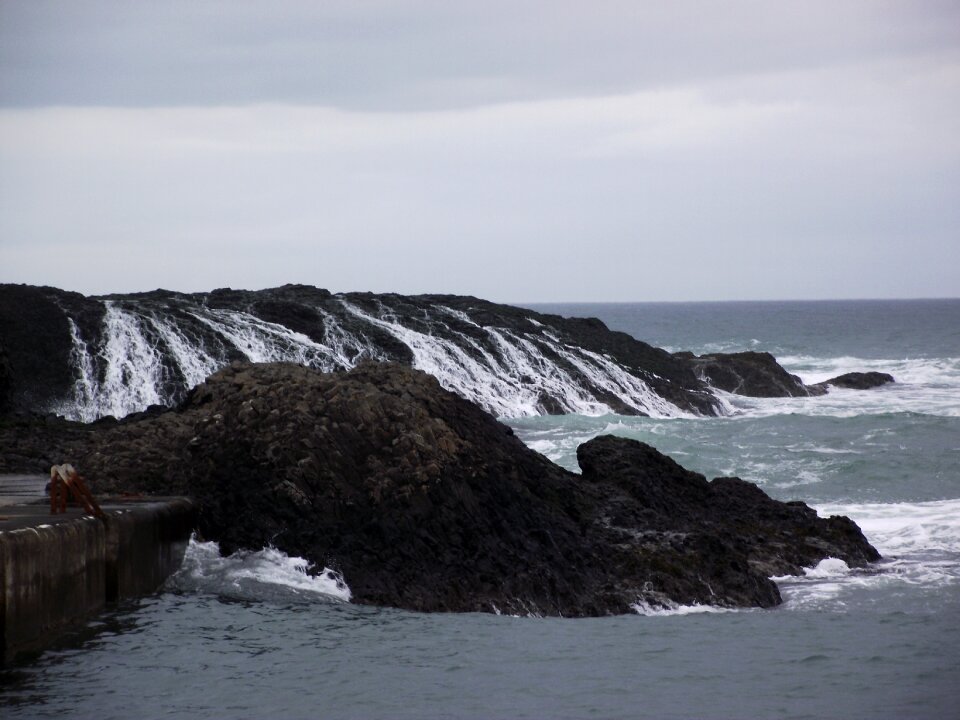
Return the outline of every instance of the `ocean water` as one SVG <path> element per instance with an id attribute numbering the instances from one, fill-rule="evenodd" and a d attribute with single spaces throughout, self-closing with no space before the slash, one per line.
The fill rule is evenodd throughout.
<path id="1" fill-rule="evenodd" d="M 599 316 L 611 327 L 674 351 L 771 351 L 792 372 L 813 383 L 850 370 L 881 370 L 895 375 L 897 384 L 863 392 L 837 390 L 819 398 L 761 400 L 725 396 L 729 415 L 720 418 L 528 417 L 507 420 L 528 445 L 574 470 L 576 445 L 602 432 L 643 439 L 708 477 L 739 474 L 780 499 L 803 499 L 825 514 L 845 513 L 857 521 L 886 559 L 871 569 L 850 571 L 841 561 L 827 560 L 798 578 L 778 578 L 786 603 L 773 610 L 720 611 L 707 607 L 680 607 L 609 618 L 572 620 L 468 614 L 421 614 L 349 604 L 349 578 L 306 574 L 306 563 L 270 549 L 221 558 L 212 544 L 192 543 L 183 567 L 158 594 L 105 613 L 40 656 L 0 671 L 0 714 L 4 718 L 48 717 L 147 718 L 162 717 L 509 718 L 948 718 L 960 714 L 960 300 L 935 301 L 644 304 L 535 306 L 538 311 Z"/>

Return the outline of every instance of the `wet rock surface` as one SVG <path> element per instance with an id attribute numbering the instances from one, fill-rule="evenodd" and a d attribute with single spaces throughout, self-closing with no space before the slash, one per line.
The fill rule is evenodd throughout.
<path id="1" fill-rule="evenodd" d="M 708 481 L 640 442 L 605 435 L 583 444 L 577 454 L 584 474 L 571 474 L 522 444 L 509 429 L 471 403 L 441 388 L 435 378 L 396 363 L 366 363 L 349 372 L 323 373 L 296 365 L 233 363 L 188 394 L 179 408 L 84 425 L 51 418 L 11 417 L 0 423 L 0 472 L 45 471 L 53 462 L 73 461 L 98 493 L 134 492 L 191 495 L 201 503 L 200 530 L 205 538 L 219 540 L 223 552 L 269 545 L 343 572 L 357 602 L 433 611 L 493 611 L 578 616 L 629 612 L 632 603 L 771 607 L 781 600 L 770 575 L 794 574 L 828 556 L 859 567 L 880 557 L 847 518 L 820 519 L 806 504 L 774 502 L 754 485 L 731 477 Z"/>
<path id="2" fill-rule="evenodd" d="M 817 384 L 806 385 L 799 376 L 788 373 L 770 353 L 748 351 L 737 353 L 720 353 L 698 356 L 688 352 L 675 353 L 674 356 L 690 363 L 698 377 L 711 387 L 735 394 L 752 397 L 799 397 L 824 395 L 833 387 L 862 390 L 870 389 L 895 381 L 892 375 L 876 372 L 851 372 Z"/>
<path id="3" fill-rule="evenodd" d="M 863 390 L 870 389 L 895 382 L 894 377 L 890 374 L 878 372 L 851 372 L 833 378 L 823 382 L 812 386 L 826 390 L 830 387 L 835 387 L 848 389 Z"/>
<path id="4" fill-rule="evenodd" d="M 798 376 L 788 373 L 770 353 L 748 351 L 737 353 L 719 353 L 696 356 L 691 353 L 681 353 L 680 356 L 690 362 L 696 375 L 710 386 L 730 393 L 753 397 L 792 397 L 822 394 L 822 392 L 811 392 Z"/>
<path id="5" fill-rule="evenodd" d="M 672 416 L 719 414 L 721 405 L 713 389 L 756 397 L 785 397 L 824 394 L 829 386 L 865 388 L 875 386 L 865 380 L 872 372 L 808 387 L 780 366 L 770 353 L 750 352 L 696 356 L 688 352 L 672 354 L 609 328 L 597 318 L 565 318 L 466 296 L 353 293 L 336 294 L 312 286 L 292 285 L 257 291 L 224 289 L 189 294 L 160 290 L 143 293 L 89 297 L 55 288 L 0 284 L 0 413 L 51 412 L 85 420 L 140 411 L 153 402 L 173 406 L 210 373 L 236 360 L 291 361 L 328 371 L 348 369 L 367 359 L 397 362 L 434 372 L 445 386 L 499 416 L 570 413 Z"/>
<path id="6" fill-rule="evenodd" d="M 225 289 L 190 294 L 159 290 L 143 293 L 87 297 L 54 288 L 0 284 L 0 345 L 8 354 L 8 410 L 57 412 L 84 397 L 94 415 L 118 414 L 112 407 L 97 408 L 95 395 L 103 395 L 109 378 L 125 378 L 136 407 L 145 385 L 166 405 L 175 405 L 207 374 L 236 360 L 290 360 L 326 370 L 345 370 L 368 358 L 456 371 L 446 378 L 447 387 L 501 415 L 517 404 L 529 403 L 532 411 L 551 415 L 575 411 L 572 405 L 591 403 L 600 409 L 628 415 L 649 414 L 649 404 L 641 397 L 647 388 L 671 405 L 669 412 L 711 415 L 718 413 L 717 400 L 686 362 L 623 333 L 612 331 L 596 318 L 564 318 L 466 296 L 347 293 L 335 295 L 316 287 L 292 285 L 257 291 Z M 76 356 L 78 346 L 85 354 L 86 370 Z M 205 366 L 199 378 L 192 370 Z"/>

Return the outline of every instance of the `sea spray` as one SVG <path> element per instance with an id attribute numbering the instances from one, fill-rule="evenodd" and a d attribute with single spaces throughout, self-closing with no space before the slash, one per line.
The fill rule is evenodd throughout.
<path id="1" fill-rule="evenodd" d="M 226 557 L 221 556 L 218 542 L 201 542 L 191 537 L 181 569 L 166 582 L 167 589 L 183 592 L 209 594 L 240 600 L 280 601 L 321 599 L 348 602 L 351 597 L 351 592 L 343 577 L 335 571 L 325 567 L 320 572 L 312 573 L 313 565 L 301 557 L 291 557 L 276 548 L 268 547 L 258 551 L 240 550 Z"/>

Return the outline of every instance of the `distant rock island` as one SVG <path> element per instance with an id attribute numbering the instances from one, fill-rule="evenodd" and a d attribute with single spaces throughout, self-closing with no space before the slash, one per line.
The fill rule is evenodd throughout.
<path id="1" fill-rule="evenodd" d="M 807 386 L 784 370 L 768 353 L 671 354 L 620 332 L 612 331 L 596 318 L 565 318 L 463 296 L 354 293 L 334 294 L 311 286 L 293 285 L 258 291 L 224 289 L 188 294 L 167 291 L 90 297 L 53 288 L 0 284 L 0 413 L 51 413 L 86 421 L 108 416 L 122 417 L 155 405 L 176 406 L 191 388 L 233 361 L 292 362 L 326 371 L 347 370 L 367 359 L 400 363 L 433 374 L 443 386 L 500 417 L 563 413 L 645 415 L 660 417 L 720 414 L 723 408 L 717 390 L 760 398 L 822 394 L 830 384 L 854 388 L 872 387 L 893 378 L 873 373 Z"/>
<path id="2" fill-rule="evenodd" d="M 604 435 L 581 445 L 577 454 L 583 475 L 568 472 L 525 446 L 509 429 L 473 403 L 443 388 L 435 377 L 396 362 L 363 363 L 348 372 L 327 373 L 290 363 L 253 364 L 236 360 L 187 393 L 176 409 L 156 407 L 120 421 L 109 419 L 87 424 L 19 415 L 0 422 L 0 472 L 47 467 L 59 458 L 71 458 L 101 493 L 135 492 L 191 495 L 200 502 L 200 533 L 220 542 L 222 552 L 271 545 L 341 572 L 357 602 L 429 611 L 477 611 L 543 615 L 588 616 L 630 612 L 638 603 L 660 608 L 690 603 L 732 607 L 771 607 L 781 600 L 771 576 L 794 574 L 830 556 L 859 568 L 880 557 L 853 522 L 844 517 L 821 518 L 803 502 L 775 502 L 754 485 L 736 478 L 704 479 L 643 443 Z"/>

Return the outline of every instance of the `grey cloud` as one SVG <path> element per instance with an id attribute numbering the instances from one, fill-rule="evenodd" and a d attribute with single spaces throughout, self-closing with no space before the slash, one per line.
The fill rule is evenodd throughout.
<path id="1" fill-rule="evenodd" d="M 0 0 L 0 282 L 45 283 L 92 293 L 164 287 L 187 290 L 305 282 L 340 290 L 468 293 L 505 301 L 955 296 L 960 292 L 960 42 L 960 5 L 954 2 L 510 2 L 65 2 Z"/>
<path id="2" fill-rule="evenodd" d="M 259 287 L 297 280 L 341 290 L 469 293 L 505 301 L 855 297 L 955 295 L 960 287 L 960 247 L 955 240 L 960 221 L 960 150 L 953 130 L 956 113 L 942 113 L 941 92 L 957 92 L 957 78 L 932 86 L 906 78 L 890 89 L 884 68 L 852 70 L 823 83 L 822 70 L 781 78 L 779 96 L 761 78 L 752 89 L 740 81 L 703 91 L 677 90 L 439 112 L 391 113 L 346 112 L 300 106 L 160 109 L 51 109 L 0 111 L 0 280 L 42 282 L 96 293 L 163 286 L 192 290 L 219 285 Z M 794 85 L 819 89 L 792 101 Z"/>
<path id="3" fill-rule="evenodd" d="M 694 84 L 721 77 L 955 51 L 960 37 L 960 5 L 954 2 L 885 2 L 874 0 L 843 2 L 775 2 L 748 0 L 728 3 L 680 2 L 474 2 L 293 2 L 207 1 L 130 2 L 126 0 L 0 0 L 0 103 L 7 106 L 82 105 L 120 106 L 231 105 L 265 102 L 298 103 L 371 110 L 436 109 L 510 101 L 621 93 L 674 84 Z"/>

